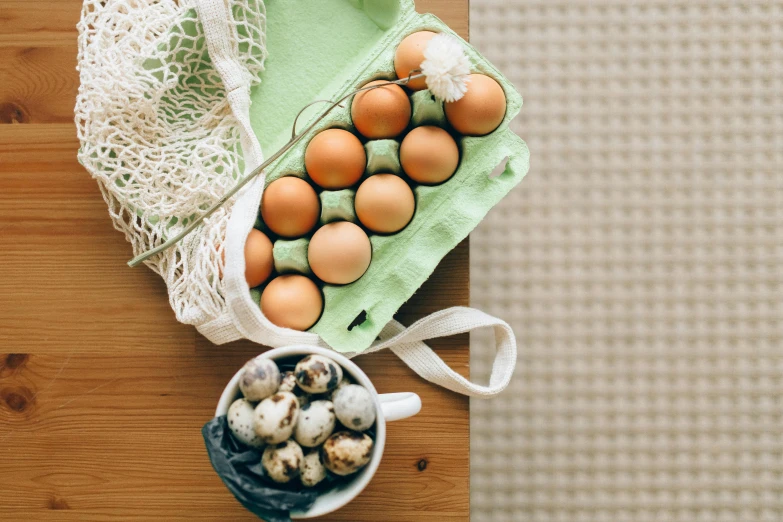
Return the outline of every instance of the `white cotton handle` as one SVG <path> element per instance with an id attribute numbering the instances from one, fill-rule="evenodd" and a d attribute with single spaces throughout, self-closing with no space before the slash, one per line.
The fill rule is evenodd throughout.
<path id="1" fill-rule="evenodd" d="M 517 357 L 515 336 L 510 326 L 505 322 L 479 310 L 465 307 L 454 307 L 428 315 L 407 328 L 397 321 L 390 322 L 381 333 L 381 340 L 364 353 L 371 353 L 388 347 L 415 372 L 422 378 L 455 392 L 472 397 L 487 398 L 496 396 L 508 386 L 514 371 Z M 488 386 L 475 384 L 452 369 L 428 346 L 422 341 L 435 338 L 470 332 L 470 331 L 492 326 L 495 335 L 496 353 Z"/>
<path id="2" fill-rule="evenodd" d="M 399 392 L 397 393 L 380 394 L 379 399 L 382 414 L 386 421 L 390 422 L 405 419 L 415 415 L 420 412 L 422 405 L 421 398 L 416 393 L 410 392 Z"/>
<path id="3" fill-rule="evenodd" d="M 395 321 L 390 322 L 380 334 L 382 340 L 361 354 L 389 348 L 422 378 L 455 392 L 474 397 L 487 398 L 495 396 L 506 388 L 509 383 L 516 364 L 516 340 L 508 323 L 477 310 L 464 307 L 454 307 L 430 315 L 407 327 Z M 316 334 L 282 329 L 271 324 L 260 312 L 257 305 L 250 298 L 244 278 L 244 241 L 254 221 L 264 183 L 263 174 L 243 189 L 233 207 L 226 233 L 226 263 L 224 277 L 228 317 L 222 317 L 199 327 L 200 331 L 216 342 L 225 342 L 243 337 L 270 346 L 297 344 L 325 345 Z M 229 103 L 239 126 L 247 173 L 261 163 L 263 155 L 258 141 L 250 125 L 249 116 L 251 79 L 239 60 L 239 51 L 230 33 L 236 30 L 231 21 L 231 13 L 224 0 L 196 0 L 196 7 L 203 26 L 210 57 L 226 88 Z M 488 386 L 477 385 L 453 370 L 422 341 L 466 332 L 485 327 L 493 327 L 495 334 L 497 352 Z"/>

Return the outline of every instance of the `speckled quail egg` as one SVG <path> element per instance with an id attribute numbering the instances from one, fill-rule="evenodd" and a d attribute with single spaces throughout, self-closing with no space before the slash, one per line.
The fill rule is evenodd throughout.
<path id="1" fill-rule="evenodd" d="M 263 447 L 265 445 L 262 439 L 257 436 L 254 430 L 254 408 L 252 404 L 243 397 L 234 401 L 229 408 L 227 416 L 230 431 L 236 439 L 246 445 L 257 448 Z"/>
<path id="2" fill-rule="evenodd" d="M 314 447 L 323 443 L 333 432 L 335 425 L 335 418 L 334 407 L 331 401 L 321 400 L 316 400 L 305 405 L 301 409 L 300 414 L 295 428 L 294 435 L 295 440 L 303 447 Z"/>
<path id="3" fill-rule="evenodd" d="M 297 422 L 300 410 L 297 397 L 292 392 L 279 392 L 263 400 L 256 406 L 254 414 L 254 426 L 256 434 L 267 444 L 276 444 L 290 438 Z"/>
<path id="4" fill-rule="evenodd" d="M 332 435 L 326 440 L 321 449 L 321 460 L 327 469 L 337 475 L 344 476 L 354 473 L 363 467 L 370 461 L 374 441 L 366 434 L 350 431 L 341 431 Z"/>
<path id="5" fill-rule="evenodd" d="M 295 392 L 296 388 L 296 379 L 293 371 L 287 371 L 281 374 L 281 379 L 279 387 L 277 391 L 280 392 L 286 391 L 287 392 Z"/>
<path id="6" fill-rule="evenodd" d="M 268 476 L 274 481 L 278 483 L 287 483 L 299 475 L 302 462 L 304 458 L 303 452 L 300 446 L 291 439 L 281 443 L 269 446 L 264 450 L 261 461 L 263 468 Z"/>
<path id="7" fill-rule="evenodd" d="M 301 359 L 297 364 L 294 371 L 296 377 L 297 383 L 305 392 L 315 394 L 327 392 L 337 387 L 343 376 L 342 368 L 332 360 L 321 355 L 313 354 Z"/>
<path id="8" fill-rule="evenodd" d="M 253 402 L 262 400 L 270 396 L 276 392 L 280 384 L 280 372 L 275 362 L 270 359 L 259 356 L 245 363 L 243 368 L 243 372 L 239 382 L 240 389 L 246 399 Z"/>
<path id="9" fill-rule="evenodd" d="M 343 378 L 338 384 L 336 388 L 331 392 L 331 397 L 330 395 L 331 400 L 333 400 L 336 393 L 345 386 L 346 386 L 353 383 L 352 382 L 348 376 L 344 374 Z"/>
<path id="10" fill-rule="evenodd" d="M 321 461 L 319 450 L 312 450 L 311 452 L 305 455 L 302 461 L 300 469 L 300 479 L 302 484 L 306 487 L 311 487 L 315 486 L 323 480 L 326 476 L 326 471 Z"/>
<path id="11" fill-rule="evenodd" d="M 338 420 L 346 427 L 357 431 L 364 431 L 373 425 L 376 417 L 376 408 L 371 394 L 367 389 L 359 385 L 351 384 L 342 387 L 333 395 L 335 414 Z"/>

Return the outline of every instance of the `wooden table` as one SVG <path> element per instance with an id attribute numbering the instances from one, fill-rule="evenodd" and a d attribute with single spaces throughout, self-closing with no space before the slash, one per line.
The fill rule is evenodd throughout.
<path id="1" fill-rule="evenodd" d="M 0 520 L 172 520 L 176 519 L 253 520 L 224 487 L 208 462 L 199 429 L 212 415 L 219 394 L 230 376 L 261 349 L 246 341 L 216 348 L 191 328 L 176 322 L 162 281 L 148 269 L 126 267 L 132 249 L 111 224 L 96 184 L 76 161 L 77 141 L 72 112 L 78 85 L 75 26 L 80 14 L 81 0 L 0 0 L 0 163 L 0 420 Z M 382 392 L 412 390 L 421 395 L 424 406 L 418 417 L 392 424 L 380 470 L 364 493 L 347 507 L 325 519 L 359 521 L 467 520 L 469 516 L 469 400 L 420 380 L 390 352 L 356 358 Z M 437 309 L 468 303 L 468 245 L 464 242 L 444 260 L 438 270 L 398 315 L 405 323 Z M 468 29 L 468 0 L 418 0 L 418 10 L 433 12 L 466 37 Z M 467 335 L 431 343 L 451 366 L 467 375 L 469 354 Z"/>

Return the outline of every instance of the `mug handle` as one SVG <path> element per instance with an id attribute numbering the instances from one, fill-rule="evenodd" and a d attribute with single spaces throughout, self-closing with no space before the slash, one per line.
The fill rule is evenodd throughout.
<path id="1" fill-rule="evenodd" d="M 407 418 L 417 414 L 421 409 L 422 403 L 420 398 L 416 393 L 410 392 L 402 392 L 398 393 L 379 394 L 379 400 L 381 404 L 381 410 L 385 420 L 390 422 Z"/>

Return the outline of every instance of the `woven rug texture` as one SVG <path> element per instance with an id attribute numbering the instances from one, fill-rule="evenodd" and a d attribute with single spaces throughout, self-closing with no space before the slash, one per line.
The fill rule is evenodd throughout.
<path id="1" fill-rule="evenodd" d="M 471 512 L 473 522 L 514 522 L 783 521 L 783 104 L 783 3 L 776 1 L 471 0 L 471 40 L 521 91 L 526 102 L 513 127 L 531 147 L 531 173 L 471 235 L 471 304 L 511 322 L 519 339 L 518 370 L 510 387 L 499 399 L 471 402 Z M 475 379 L 488 377 L 493 351 L 485 335 L 473 336 L 471 370 Z"/>

